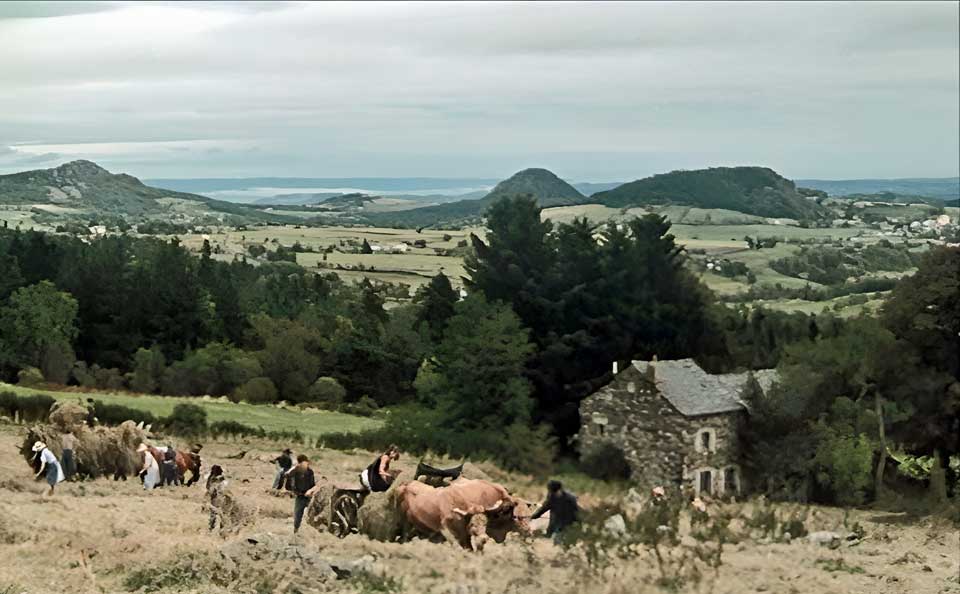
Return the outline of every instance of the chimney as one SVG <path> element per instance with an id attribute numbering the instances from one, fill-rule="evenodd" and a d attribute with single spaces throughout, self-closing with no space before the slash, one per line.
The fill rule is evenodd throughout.
<path id="1" fill-rule="evenodd" d="M 617 375 L 619 370 L 618 361 L 613 361 L 612 366 L 612 371 L 613 375 Z"/>
<path id="2" fill-rule="evenodd" d="M 649 362 L 648 362 L 646 370 L 646 375 L 649 381 L 654 382 L 656 381 L 656 373 L 657 357 L 655 353 Z"/>

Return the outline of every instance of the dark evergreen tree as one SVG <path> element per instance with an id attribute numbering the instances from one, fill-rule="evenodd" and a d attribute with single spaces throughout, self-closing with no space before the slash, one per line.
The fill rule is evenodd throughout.
<path id="1" fill-rule="evenodd" d="M 448 278 L 441 271 L 426 285 L 420 288 L 414 298 L 414 302 L 420 306 L 417 315 L 417 324 L 427 324 L 432 341 L 439 342 L 442 338 L 444 329 L 447 321 L 454 313 L 454 307 L 459 299 L 459 293 L 453 289 Z"/>

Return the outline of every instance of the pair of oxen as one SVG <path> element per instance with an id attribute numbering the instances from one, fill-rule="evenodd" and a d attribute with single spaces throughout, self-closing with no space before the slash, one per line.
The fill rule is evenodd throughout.
<path id="1" fill-rule="evenodd" d="M 489 538 L 501 544 L 511 531 L 530 535 L 529 506 L 525 501 L 513 496 L 501 485 L 484 480 L 457 478 L 448 485 L 437 487 L 418 481 L 413 481 L 396 487 L 396 503 L 410 525 L 428 535 L 440 534 L 449 542 L 474 551 L 481 551 Z"/>

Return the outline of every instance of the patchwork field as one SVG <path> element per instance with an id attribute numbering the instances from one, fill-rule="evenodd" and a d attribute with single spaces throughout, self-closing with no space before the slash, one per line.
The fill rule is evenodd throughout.
<path id="1" fill-rule="evenodd" d="M 525 539 L 512 534 L 504 544 L 489 543 L 481 555 L 447 545 L 420 540 L 404 543 L 378 543 L 358 534 L 339 539 L 305 525 L 297 537 L 292 536 L 292 499 L 268 492 L 275 467 L 269 462 L 283 445 L 258 441 L 204 443 L 203 465 L 221 464 L 248 522 L 238 533 L 224 538 L 208 532 L 202 485 L 144 492 L 137 481 L 115 482 L 104 480 L 62 484 L 54 497 L 45 499 L 26 462 L 15 454 L 0 457 L 0 576 L 0 592 L 16 594 L 105 593 L 134 592 L 212 594 L 320 593 L 499 594 L 635 594 L 666 592 L 732 594 L 754 592 L 844 594 L 960 593 L 956 532 L 942 520 L 878 511 L 810 507 L 806 523 L 810 530 L 830 530 L 846 534 L 856 522 L 864 530 L 864 539 L 832 549 L 800 538 L 790 543 L 745 535 L 724 547 L 720 569 L 704 572 L 700 584 L 664 589 L 654 584 L 658 575 L 656 558 L 648 551 L 602 568 L 588 564 L 584 548 L 562 549 L 541 536 Z M 354 485 L 357 472 L 373 459 L 373 453 L 308 449 L 318 481 Z M 488 464 L 478 467 L 522 497 L 535 502 L 542 498 L 542 483 L 527 476 L 504 473 Z M 593 494 L 590 484 L 569 482 L 585 507 L 592 508 L 619 496 L 609 492 Z M 20 426 L 0 424 L 0 450 L 11 454 L 22 439 Z M 403 456 L 398 464 L 402 478 L 410 474 L 417 460 Z M 725 508 L 749 515 L 754 502 Z"/>
<path id="2" fill-rule="evenodd" d="M 334 412 L 313 410 L 304 411 L 294 408 L 229 402 L 226 398 L 194 397 L 181 397 L 142 395 L 118 392 L 61 391 L 26 388 L 0 382 L 0 392 L 11 391 L 20 395 L 47 394 L 58 400 L 75 400 L 85 401 L 87 397 L 102 401 L 106 404 L 116 404 L 148 412 L 159 417 L 169 415 L 177 404 L 188 403 L 200 406 L 207 412 L 208 422 L 232 421 L 253 427 L 261 427 L 267 431 L 298 431 L 305 436 L 315 438 L 327 433 L 360 431 L 380 426 L 379 420 Z"/>

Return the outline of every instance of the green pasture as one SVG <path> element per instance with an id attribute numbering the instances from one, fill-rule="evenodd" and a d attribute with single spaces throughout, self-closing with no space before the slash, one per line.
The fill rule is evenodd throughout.
<path id="1" fill-rule="evenodd" d="M 260 427 L 268 431 L 297 431 L 314 438 L 324 434 L 340 432 L 357 432 L 378 427 L 382 421 L 368 418 L 328 411 L 305 411 L 268 405 L 254 405 L 204 397 L 175 397 L 98 391 L 94 392 L 65 391 L 27 388 L 15 385 L 0 383 L 0 391 L 11 391 L 19 395 L 46 394 L 59 400 L 85 401 L 88 397 L 109 404 L 120 405 L 148 412 L 156 416 L 168 416 L 177 404 L 186 403 L 198 405 L 206 411 L 208 422 L 232 421 L 253 427 Z"/>

